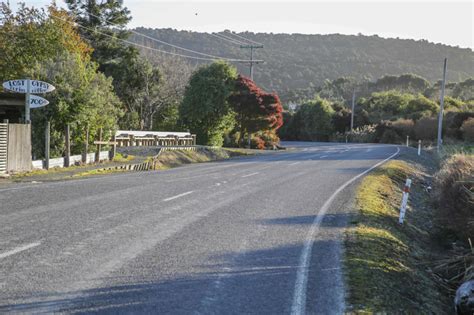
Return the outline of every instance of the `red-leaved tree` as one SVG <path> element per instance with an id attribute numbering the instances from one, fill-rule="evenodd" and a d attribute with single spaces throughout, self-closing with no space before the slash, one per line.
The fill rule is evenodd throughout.
<path id="1" fill-rule="evenodd" d="M 245 134 L 250 140 L 251 134 L 259 132 L 274 135 L 273 139 L 278 139 L 276 136 L 276 130 L 283 125 L 282 113 L 283 109 L 279 97 L 273 93 L 266 93 L 261 89 L 249 78 L 239 75 L 235 83 L 235 90 L 229 98 L 230 103 L 236 113 L 237 126 L 239 129 L 239 144 L 241 144 Z"/>

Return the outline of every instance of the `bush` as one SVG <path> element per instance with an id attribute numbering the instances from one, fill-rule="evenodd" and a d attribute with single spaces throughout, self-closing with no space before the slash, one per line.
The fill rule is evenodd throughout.
<path id="1" fill-rule="evenodd" d="M 438 122 L 437 118 L 431 117 L 424 117 L 419 120 L 415 123 L 414 130 L 415 136 L 417 140 L 433 140 L 436 138 L 437 134 L 438 126 L 437 127 Z"/>
<path id="2" fill-rule="evenodd" d="M 414 135 L 414 126 L 415 124 L 413 120 L 409 119 L 399 119 L 393 122 L 392 123 L 392 127 L 401 138 L 405 140 L 408 135 L 411 139 Z"/>
<path id="3" fill-rule="evenodd" d="M 392 129 L 386 129 L 383 134 L 380 140 L 381 143 L 387 143 L 398 144 L 403 142 L 403 139 Z"/>
<path id="4" fill-rule="evenodd" d="M 438 209 L 441 226 L 453 231 L 461 240 L 466 240 L 474 235 L 474 155 L 456 154 L 444 162 L 440 170 L 436 175 L 436 194 L 438 205 Z"/>
<path id="5" fill-rule="evenodd" d="M 474 118 L 469 118 L 463 122 L 461 129 L 463 135 L 463 139 L 466 141 L 470 142 L 474 142 Z"/>
<path id="6" fill-rule="evenodd" d="M 462 140 L 463 138 L 463 134 L 461 128 L 463 123 L 470 118 L 474 117 L 474 112 L 458 112 L 448 111 L 445 115 L 443 121 L 443 127 L 444 135 L 455 139 Z"/>
<path id="7" fill-rule="evenodd" d="M 261 138 L 258 136 L 253 136 L 251 139 L 251 148 L 256 149 L 262 150 L 265 149 L 265 141 Z"/>

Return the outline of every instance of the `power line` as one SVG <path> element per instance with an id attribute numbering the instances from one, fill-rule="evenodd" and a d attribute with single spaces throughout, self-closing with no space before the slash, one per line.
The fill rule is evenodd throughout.
<path id="1" fill-rule="evenodd" d="M 256 42 L 252 40 L 246 38 L 237 34 L 238 33 L 226 32 L 233 35 L 239 38 L 247 41 L 248 42 L 252 43 L 256 45 L 263 45 L 262 43 Z"/>
<path id="2" fill-rule="evenodd" d="M 219 33 L 209 33 L 212 35 L 220 39 L 225 40 L 234 44 L 241 45 L 247 44 L 247 43 L 234 39 Z"/>
<path id="3" fill-rule="evenodd" d="M 139 47 L 144 48 L 162 53 L 185 58 L 208 61 L 223 60 L 233 62 L 238 62 L 247 63 L 252 60 L 235 59 L 218 57 L 214 58 L 208 58 L 186 55 L 180 54 L 162 50 L 135 43 L 124 39 L 119 38 L 115 36 L 101 32 L 96 29 L 93 29 L 80 24 L 81 23 L 74 22 L 52 15 L 53 18 L 61 20 L 68 23 L 82 28 L 91 31 L 93 31 L 104 36 L 132 45 Z"/>
<path id="4" fill-rule="evenodd" d="M 212 58 L 221 59 L 227 59 L 229 58 L 217 56 L 199 52 L 169 43 L 165 41 L 155 38 L 139 32 L 135 31 L 136 30 L 126 29 L 132 33 L 146 38 L 160 43 L 166 45 L 189 52 L 208 57 Z M 108 24 L 114 26 L 120 26 L 120 25 L 106 21 L 104 21 Z M 88 14 L 99 19 L 101 19 L 101 17 L 93 14 L 91 13 L 86 13 Z"/>

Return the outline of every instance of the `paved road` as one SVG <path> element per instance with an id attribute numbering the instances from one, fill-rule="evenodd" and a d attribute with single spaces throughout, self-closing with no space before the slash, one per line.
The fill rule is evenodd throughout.
<path id="1" fill-rule="evenodd" d="M 344 312 L 344 288 L 340 266 L 342 232 L 351 213 L 351 198 L 356 177 L 398 151 L 395 146 L 298 143 L 290 143 L 294 150 L 260 156 L 248 157 L 213 163 L 197 164 L 164 171 L 115 175 L 82 180 L 21 185 L 0 190 L 0 312 L 37 313 L 63 312 L 70 313 L 245 314 L 336 314 Z"/>

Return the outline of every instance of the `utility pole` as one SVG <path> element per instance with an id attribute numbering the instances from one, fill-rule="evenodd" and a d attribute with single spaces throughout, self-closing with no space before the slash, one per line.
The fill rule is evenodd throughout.
<path id="1" fill-rule="evenodd" d="M 241 45 L 240 48 L 243 49 L 250 49 L 250 62 L 249 60 L 250 68 L 250 77 L 253 82 L 253 65 L 256 64 L 260 63 L 262 61 L 258 60 L 254 61 L 253 56 L 253 50 L 256 49 L 260 49 L 265 47 L 262 45 Z"/>
<path id="2" fill-rule="evenodd" d="M 352 98 L 351 114 L 350 131 L 352 135 L 354 124 L 354 118 L 355 102 L 355 88 L 353 91 Z"/>
<path id="3" fill-rule="evenodd" d="M 253 82 L 253 65 L 258 63 L 262 61 L 258 60 L 254 60 L 253 57 L 253 50 L 256 49 L 260 49 L 264 47 L 263 45 L 241 45 L 240 48 L 243 49 L 250 49 L 250 58 L 249 62 L 250 66 L 249 72 L 250 70 L 250 78 Z M 251 148 L 251 135 L 252 134 L 248 133 L 248 147 Z"/>
<path id="4" fill-rule="evenodd" d="M 444 59 L 443 77 L 441 89 L 440 100 L 440 107 L 438 123 L 437 147 L 437 151 L 439 154 L 442 143 L 442 126 L 443 116 L 444 104 L 445 84 L 446 79 L 447 63 L 447 58 Z"/>

